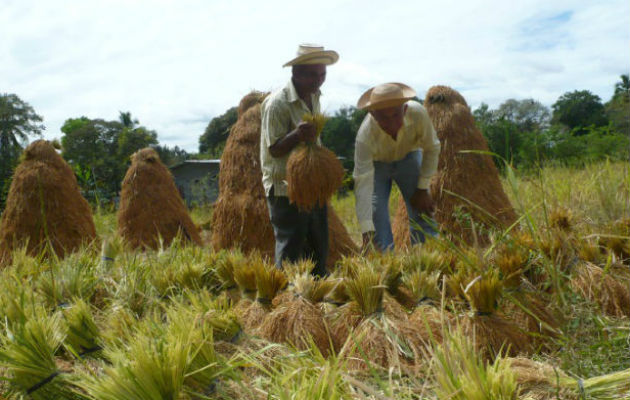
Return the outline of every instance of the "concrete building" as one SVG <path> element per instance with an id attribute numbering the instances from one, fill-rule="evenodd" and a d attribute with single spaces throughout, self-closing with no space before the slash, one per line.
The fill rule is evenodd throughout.
<path id="1" fill-rule="evenodd" d="M 219 191 L 218 182 L 219 166 L 220 160 L 214 159 L 212 160 L 187 160 L 169 168 L 172 174 L 176 185 L 188 207 L 210 203 L 214 202 L 218 196 Z"/>

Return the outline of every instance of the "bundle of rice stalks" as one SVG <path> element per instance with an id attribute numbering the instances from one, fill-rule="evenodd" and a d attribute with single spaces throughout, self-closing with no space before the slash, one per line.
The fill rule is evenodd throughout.
<path id="1" fill-rule="evenodd" d="M 286 288 L 288 281 L 285 274 L 274 266 L 265 265 L 255 270 L 257 292 L 255 301 L 245 310 L 241 316 L 242 325 L 246 331 L 253 332 L 259 327 L 272 308 L 272 302 L 277 293 Z"/>
<path id="2" fill-rule="evenodd" d="M 289 200 L 301 210 L 309 212 L 314 206 L 324 207 L 332 196 L 342 184 L 344 173 L 343 167 L 334 153 L 322 146 L 316 142 L 301 145 L 290 153 L 286 167 L 286 176 Z M 327 118 L 321 114 L 307 114 L 303 117 L 304 121 L 314 124 L 319 137 Z"/>
<path id="3" fill-rule="evenodd" d="M 531 350 L 530 338 L 525 334 L 512 322 L 506 319 L 497 309 L 503 288 L 497 272 L 492 269 L 476 277 L 469 281 L 464 290 L 464 294 L 469 302 L 471 312 L 464 314 L 461 321 L 463 331 L 471 337 L 475 338 L 475 345 L 485 356 L 491 358 L 502 352 L 505 354 L 514 355 Z"/>
<path id="4" fill-rule="evenodd" d="M 113 364 L 104 367 L 102 376 L 87 376 L 79 384 L 82 389 L 86 391 L 91 398 L 101 400 L 126 399 L 130 400 L 167 399 L 177 400 L 185 393 L 184 386 L 185 375 L 189 370 L 192 349 L 187 339 L 181 336 L 168 339 L 161 333 L 158 338 L 147 335 L 138 335 L 130 342 L 127 351 L 118 350 L 114 353 L 106 353 L 107 358 L 112 360 Z"/>
<path id="5" fill-rule="evenodd" d="M 88 303 L 80 299 L 75 299 L 72 305 L 64 309 L 63 312 L 67 328 L 66 337 L 64 341 L 64 345 L 71 353 L 80 358 L 87 357 L 98 358 L 102 349 L 99 330 L 95 322 L 91 307 Z"/>
<path id="6" fill-rule="evenodd" d="M 427 344 L 432 341 L 439 342 L 442 340 L 442 333 L 444 324 L 449 322 L 452 318 L 449 312 L 445 310 L 440 310 L 441 296 L 438 286 L 440 275 L 439 271 L 430 272 L 421 270 L 413 272 L 404 278 L 405 285 L 409 290 L 416 305 L 409 317 L 409 324 L 417 329 L 418 334 L 413 337 L 420 339 L 423 344 Z M 413 343 L 418 347 L 421 343 Z"/>
<path id="7" fill-rule="evenodd" d="M 603 312 L 608 315 L 617 317 L 630 316 L 630 292 L 628 288 L 630 284 L 630 280 L 618 275 L 614 276 L 608 271 L 588 262 L 581 262 L 575 269 L 571 278 L 570 285 L 574 291 L 578 293 L 585 298 L 598 304 Z"/>
<path id="8" fill-rule="evenodd" d="M 36 283 L 36 290 L 42 294 L 47 306 L 54 308 L 71 303 L 73 298 L 80 298 L 90 302 L 101 303 L 104 295 L 99 275 L 97 272 L 97 266 L 95 258 L 90 254 L 86 252 L 72 254 L 68 259 L 55 263 L 43 264 L 48 267 L 43 269 L 41 274 L 40 274 Z"/>
<path id="9" fill-rule="evenodd" d="M 59 349 L 64 338 L 61 319 L 58 313 L 48 316 L 42 313 L 38 313 L 31 316 L 25 324 L 20 326 L 15 326 L 3 340 L 0 352 L 0 366 L 7 371 L 5 378 L 9 385 L 9 395 L 15 394 L 35 400 L 63 399 L 72 398 L 72 390 L 64 373 L 57 365 L 54 355 Z"/>
<path id="10" fill-rule="evenodd" d="M 239 251 L 235 250 L 230 251 L 222 250 L 218 254 L 215 264 L 215 272 L 219 282 L 220 282 L 220 289 L 226 291 L 227 295 L 233 302 L 235 305 L 240 299 L 240 293 L 234 277 L 234 272 L 235 266 L 243 264 L 246 262 L 245 256 Z"/>
<path id="11" fill-rule="evenodd" d="M 28 254 L 35 256 L 42 252 L 48 255 L 54 254 L 61 258 L 97 238 L 91 209 L 87 201 L 81 195 L 74 172 L 48 141 L 38 140 L 29 145 L 24 151 L 21 162 L 15 170 L 0 223 L 0 266 L 10 262 L 12 251 L 26 245 Z"/>
<path id="12" fill-rule="evenodd" d="M 103 311 L 102 316 L 97 322 L 101 329 L 99 330 L 102 341 L 108 346 L 113 347 L 118 347 L 122 346 L 131 339 L 135 328 L 138 323 L 138 317 L 129 307 L 119 304 L 114 303 L 108 308 Z"/>
<path id="13" fill-rule="evenodd" d="M 484 245 L 490 242 L 486 230 L 478 227 L 498 228 L 502 230 L 512 225 L 518 218 L 504 191 L 497 169 L 490 155 L 480 153 L 489 151 L 487 142 L 476 125 L 470 109 L 465 100 L 458 92 L 447 86 L 434 86 L 427 91 L 424 104 L 442 145 L 438 165 L 438 171 L 431 183 L 431 193 L 437 207 L 435 217 L 442 229 L 457 240 L 463 239 L 467 243 Z M 408 217 L 403 205 L 398 217 L 393 224 L 408 227 Z M 469 216 L 462 219 L 458 215 Z"/>
<path id="14" fill-rule="evenodd" d="M 507 359 L 515 375 L 521 395 L 526 399 L 533 400 L 550 400 L 559 398 L 566 399 L 627 399 L 630 395 L 630 369 L 582 380 L 571 377 L 562 371 L 550 365 L 520 357 Z"/>
<path id="15" fill-rule="evenodd" d="M 287 343 L 299 349 L 308 349 L 313 343 L 325 357 L 331 352 L 331 342 L 327 327 L 322 309 L 316 304 L 317 300 L 323 298 L 329 289 L 328 284 L 323 284 L 321 280 L 316 280 L 311 274 L 304 274 L 295 279 L 294 296 L 282 302 L 266 316 L 258 330 L 258 334 L 267 340 L 277 343 Z"/>
<path id="16" fill-rule="evenodd" d="M 503 286 L 507 289 L 517 289 L 521 284 L 523 274 L 528 268 L 529 257 L 528 253 L 525 249 L 518 247 L 513 247 L 506 245 L 498 247 L 493 257 L 493 263 L 497 268 L 499 270 Z"/>
<path id="17" fill-rule="evenodd" d="M 383 301 L 385 294 L 384 275 L 372 270 L 367 267 L 363 267 L 356 273 L 356 277 L 346 279 L 346 289 L 353 302 L 339 309 L 332 331 L 335 343 L 341 346 L 340 354 L 348 359 L 348 368 L 364 369 L 378 366 L 386 368 L 393 367 L 400 369 L 404 364 L 414 363 L 419 356 L 404 335 L 411 334 L 413 330 L 409 327 L 406 320 L 401 320 L 399 316 L 391 316 L 384 309 Z"/>
<path id="18" fill-rule="evenodd" d="M 157 249 L 161 247 L 168 247 L 174 238 L 179 235 L 184 240 L 202 246 L 202 242 L 198 228 L 190 217 L 169 170 L 161 161 L 156 151 L 151 148 L 146 148 L 134 153 L 131 158 L 131 164 L 122 183 L 120 206 L 117 216 L 119 235 L 133 248 L 146 248 Z"/>
<path id="19" fill-rule="evenodd" d="M 608 228 L 609 234 L 600 236 L 599 240 L 599 244 L 611 250 L 615 255 L 626 263 L 627 263 L 630 258 L 630 218 L 626 217 L 617 220 L 611 223 Z"/>
<path id="20" fill-rule="evenodd" d="M 264 268 L 264 263 L 261 259 L 253 257 L 247 257 L 245 262 L 234 266 L 233 276 L 237 286 L 239 289 L 241 298 L 236 304 L 234 308 L 236 313 L 241 321 L 243 320 L 244 313 L 255 300 L 257 291 L 256 280 L 257 269 Z"/>
<path id="21" fill-rule="evenodd" d="M 550 227 L 561 230 L 566 231 L 571 231 L 573 227 L 573 217 L 571 211 L 565 207 L 560 206 L 553 208 L 549 214 L 549 223 Z"/>
<path id="22" fill-rule="evenodd" d="M 476 347 L 461 330 L 447 336 L 442 344 L 435 346 L 432 352 L 433 359 L 432 372 L 435 383 L 435 392 L 438 399 L 461 400 L 509 400 L 516 399 L 519 394 L 515 374 L 510 367 L 510 362 L 506 359 L 499 356 L 490 364 L 486 363 L 483 359 L 478 356 Z"/>

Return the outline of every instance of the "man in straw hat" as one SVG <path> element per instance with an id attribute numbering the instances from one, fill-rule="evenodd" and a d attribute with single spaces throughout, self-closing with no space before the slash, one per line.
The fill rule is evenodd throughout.
<path id="1" fill-rule="evenodd" d="M 327 50 L 320 46 L 309 44 L 303 44 L 298 47 L 297 56 L 283 65 L 283 67 L 292 66 L 292 77 L 285 87 L 269 95 L 262 104 L 262 119 L 260 153 L 263 184 L 266 195 L 275 238 L 275 264 L 280 269 L 284 260 L 295 262 L 302 258 L 312 258 L 315 264 L 313 274 L 320 276 L 326 275 L 326 262 L 328 250 L 328 224 L 326 207 L 314 207 L 311 212 L 303 212 L 289 202 L 285 177 L 287 161 L 290 153 L 299 143 L 313 140 L 316 136 L 315 125 L 301 121 L 306 113 L 320 113 L 320 88 L 326 77 L 326 66 L 333 64 L 338 60 L 338 55 L 335 51 Z"/>
<path id="2" fill-rule="evenodd" d="M 437 170 L 440 143 L 426 110 L 421 104 L 413 100 L 416 94 L 413 89 L 403 83 L 385 83 L 372 88 L 365 92 L 358 101 L 358 108 L 368 110 L 356 136 L 354 177 L 355 181 L 356 210 L 363 237 L 363 249 L 373 242 L 380 251 L 393 249 L 393 238 L 389 216 L 389 199 L 393 180 L 397 184 L 403 197 L 409 215 L 412 243 L 424 242 L 426 235 L 436 236 L 435 224 L 430 217 L 435 208 L 429 190 L 430 180 Z"/>

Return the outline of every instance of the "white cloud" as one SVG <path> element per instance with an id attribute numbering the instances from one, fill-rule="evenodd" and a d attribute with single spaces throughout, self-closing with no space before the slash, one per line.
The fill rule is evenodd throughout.
<path id="1" fill-rule="evenodd" d="M 300 42 L 318 42 L 341 53 L 340 62 L 331 68 L 324 88 L 323 107 L 331 113 L 342 105 L 352 105 L 366 88 L 385 81 L 403 81 L 415 87 L 421 97 L 431 85 L 445 84 L 460 90 L 473 108 L 483 102 L 496 106 L 506 99 L 532 97 L 550 106 L 565 91 L 588 89 L 607 101 L 620 74 L 630 70 L 628 57 L 630 4 L 625 0 L 603 2 L 530 0 L 517 2 L 493 1 L 461 2 L 395 1 L 374 5 L 359 1 L 326 0 L 315 3 L 275 0 L 265 2 L 151 1 L 76 1 L 54 2 L 4 0 L 0 21 L 0 91 L 16 93 L 46 119 L 47 137 L 60 137 L 59 128 L 65 119 L 84 115 L 93 118 L 116 119 L 119 111 L 130 111 L 143 125 L 158 131 L 160 142 L 196 151 L 198 138 L 211 118 L 224 112 L 252 89 L 269 90 L 283 86 L 290 70 L 281 68 Z"/>

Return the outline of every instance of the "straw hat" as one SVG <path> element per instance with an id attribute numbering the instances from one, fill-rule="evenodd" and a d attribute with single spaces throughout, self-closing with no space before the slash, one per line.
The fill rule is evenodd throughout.
<path id="1" fill-rule="evenodd" d="M 330 65 L 335 63 L 339 57 L 338 53 L 332 50 L 324 50 L 324 47 L 316 44 L 300 44 L 297 52 L 297 56 L 283 65 L 283 67 L 296 65 L 315 64 L 319 64 Z"/>
<path id="2" fill-rule="evenodd" d="M 360 98 L 357 104 L 358 109 L 376 110 L 400 105 L 416 96 L 415 90 L 405 84 L 399 83 L 386 83 L 374 87 L 366 91 Z"/>

